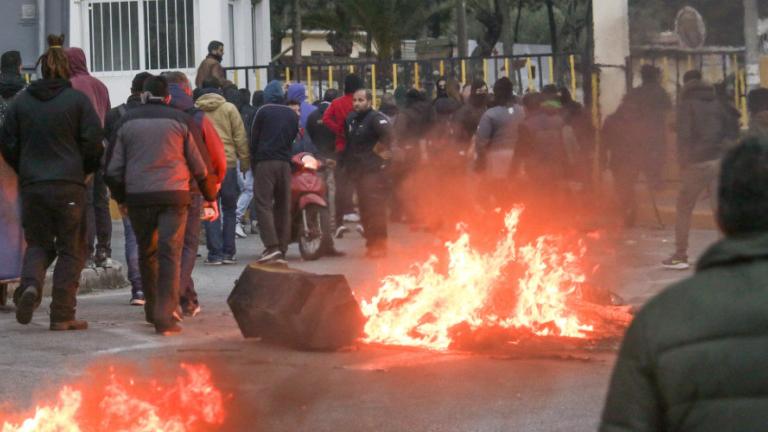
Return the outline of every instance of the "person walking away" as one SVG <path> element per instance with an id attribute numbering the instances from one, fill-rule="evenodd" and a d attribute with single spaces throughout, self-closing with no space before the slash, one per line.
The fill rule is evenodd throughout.
<path id="1" fill-rule="evenodd" d="M 250 155 L 253 162 L 254 196 L 259 232 L 265 249 L 257 262 L 262 263 L 284 260 L 291 235 L 291 168 L 290 164 L 293 143 L 299 132 L 299 118 L 295 111 L 284 104 L 284 95 L 281 82 L 276 80 L 269 83 L 264 91 L 265 104 L 257 111 L 250 130 Z"/>
<path id="2" fill-rule="evenodd" d="M 213 124 L 203 111 L 195 107 L 191 95 L 192 91 L 190 81 L 184 73 L 176 71 L 168 73 L 164 76 L 169 84 L 170 106 L 184 112 L 192 117 L 194 127 L 193 131 L 200 134 L 201 140 L 198 144 L 198 149 L 201 155 L 206 162 L 206 167 L 216 186 L 218 192 L 227 175 L 227 163 L 224 146 Z M 190 182 L 190 205 L 187 217 L 181 260 L 180 291 L 179 303 L 183 315 L 193 317 L 202 311 L 192 276 L 196 261 L 201 231 L 201 224 L 203 220 L 210 222 L 220 217 L 217 202 L 207 203 L 194 180 Z"/>
<path id="3" fill-rule="evenodd" d="M 692 276 L 668 288 L 647 303 L 636 315 L 625 336 L 613 372 L 599 427 L 599 432 L 650 431 L 756 431 L 765 429 L 768 394 L 766 371 L 764 364 L 768 349 L 765 338 L 768 315 L 768 290 L 765 283 L 768 266 L 768 143 L 765 138 L 750 137 L 728 153 L 722 164 L 717 215 L 718 224 L 725 237 L 709 248 L 701 257 Z"/>
<path id="4" fill-rule="evenodd" d="M 194 104 L 209 117 L 223 143 L 227 161 L 227 174 L 221 188 L 221 216 L 214 221 L 205 223 L 208 252 L 207 265 L 233 264 L 237 262 L 236 255 L 235 232 L 237 223 L 237 201 L 239 196 L 238 179 L 238 161 L 240 173 L 245 173 L 250 169 L 250 165 L 246 132 L 239 112 L 235 106 L 224 99 L 217 80 L 213 79 L 203 82 L 203 94 Z"/>
<path id="5" fill-rule="evenodd" d="M 88 204 L 87 217 L 87 233 L 88 257 L 87 262 L 89 267 L 111 267 L 111 247 L 112 223 L 109 205 L 109 193 L 103 178 L 103 170 L 99 169 L 88 184 L 87 200 Z M 82 92 L 88 96 L 95 109 L 103 127 L 107 113 L 111 108 L 108 89 L 101 81 L 90 75 L 87 67 L 85 54 L 82 49 L 74 47 L 65 49 L 69 62 L 71 75 L 70 80 L 74 89 Z"/>
<path id="6" fill-rule="evenodd" d="M 729 119 L 722 105 L 716 98 L 714 87 L 702 79 L 701 71 L 693 70 L 684 75 L 684 83 L 677 115 L 678 162 L 681 168 L 681 183 L 676 205 L 675 240 L 676 249 L 673 255 L 661 263 L 667 269 L 684 270 L 690 267 L 687 254 L 691 218 L 698 199 L 705 190 L 709 190 L 712 208 L 716 208 L 716 183 L 720 160 L 724 152 L 724 145 L 728 137 L 728 127 Z"/>
<path id="7" fill-rule="evenodd" d="M 294 100 L 300 103 L 300 128 L 306 129 L 308 117 L 312 113 L 318 109 L 307 101 L 306 87 L 302 84 L 296 83 L 289 85 L 287 93 L 287 100 Z"/>
<path id="8" fill-rule="evenodd" d="M 353 94 L 363 87 L 363 81 L 358 75 L 350 74 L 345 79 L 343 96 L 333 101 L 323 115 L 323 124 L 329 129 L 336 134 L 336 152 L 341 156 L 346 145 L 346 134 L 345 127 L 347 118 L 353 110 Z M 340 157 L 336 157 L 337 167 L 335 172 L 336 190 L 335 204 L 336 208 L 335 221 L 336 230 L 335 237 L 339 238 L 347 231 L 344 225 L 345 219 L 350 222 L 360 221 L 354 213 L 354 204 L 353 200 L 354 190 L 346 175 L 344 160 Z"/>
<path id="9" fill-rule="evenodd" d="M 0 251 L 0 281 L 17 279 L 20 277 L 24 253 L 24 235 L 21 220 L 21 210 L 19 198 L 18 179 L 10 166 L 0 156 L 0 241 L 4 246 Z M 17 93 L 26 87 L 26 82 L 21 75 L 21 57 L 19 51 L 7 51 L 0 56 L 0 126 L 2 126 L 7 112 Z"/>
<path id="10" fill-rule="evenodd" d="M 128 278 L 131 285 L 131 296 L 128 304 L 135 306 L 143 306 L 146 300 L 143 289 L 139 265 L 138 244 L 127 212 L 121 212 L 124 234 L 125 253 Z M 142 105 L 141 98 L 144 83 L 152 74 L 142 71 L 133 78 L 131 86 L 131 93 L 126 102 L 110 110 L 105 117 L 105 136 L 107 143 L 107 152 L 115 142 L 117 129 L 123 116 L 130 110 Z"/>
<path id="11" fill-rule="evenodd" d="M 630 106 L 630 101 L 625 97 L 616 112 L 607 117 L 601 131 L 602 143 L 608 157 L 607 166 L 613 175 L 615 195 L 618 209 L 621 214 L 625 227 L 629 228 L 635 225 L 638 208 L 635 189 L 638 178 L 643 169 L 643 147 L 636 141 L 641 134 L 637 132 L 637 128 L 641 127 L 634 117 L 635 109 Z"/>
<path id="12" fill-rule="evenodd" d="M 197 88 L 202 88 L 205 81 L 214 78 L 221 82 L 226 81 L 226 74 L 221 64 L 224 54 L 224 45 L 222 42 L 213 40 L 208 44 L 208 54 L 198 67 L 196 75 L 196 80 L 195 84 Z"/>
<path id="13" fill-rule="evenodd" d="M 347 120 L 346 146 L 344 152 L 344 158 L 351 178 L 358 193 L 361 219 L 366 239 L 366 256 L 370 258 L 381 258 L 387 255 L 387 208 L 389 188 L 389 180 L 386 169 L 392 157 L 392 125 L 387 117 L 372 108 L 372 93 L 364 88 L 354 92 L 354 111 Z"/>
<path id="14" fill-rule="evenodd" d="M 167 81 L 162 77 L 151 77 L 146 80 L 144 90 L 150 94 L 145 104 L 126 113 L 107 158 L 106 178 L 114 196 L 120 205 L 126 206 L 138 241 L 142 281 L 146 296 L 145 315 L 147 322 L 154 324 L 157 334 L 169 335 L 180 332 L 178 311 L 182 252 L 188 211 L 190 203 L 190 180 L 195 179 L 206 201 L 215 201 L 217 194 L 215 181 L 208 174 L 205 161 L 198 150 L 201 138 L 190 115 L 167 105 L 170 99 Z"/>
<path id="15" fill-rule="evenodd" d="M 103 150 L 102 144 L 103 132 L 100 119 L 87 96 L 73 89 L 69 80 L 69 62 L 61 46 L 63 37 L 48 36 L 49 49 L 39 58 L 43 78 L 34 82 L 23 92 L 19 94 L 9 108 L 0 133 L 0 149 L 5 159 L 18 175 L 22 200 L 22 219 L 27 247 L 23 262 L 21 283 L 14 297 L 17 321 L 22 324 L 28 324 L 41 300 L 46 270 L 55 261 L 50 319 L 50 330 L 81 330 L 89 327 L 86 321 L 76 319 L 76 296 L 86 254 L 84 217 L 86 178 L 98 169 Z"/>

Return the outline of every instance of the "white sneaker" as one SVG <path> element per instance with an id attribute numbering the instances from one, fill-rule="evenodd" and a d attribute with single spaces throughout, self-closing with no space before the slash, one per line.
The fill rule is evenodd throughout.
<path id="1" fill-rule="evenodd" d="M 346 222 L 352 223 L 356 223 L 360 222 L 360 217 L 358 214 L 354 213 L 344 214 L 343 221 Z"/>
<path id="2" fill-rule="evenodd" d="M 365 231 L 363 226 L 359 224 L 358 223 L 355 227 L 355 231 L 360 235 L 363 236 L 365 235 Z"/>
<path id="3" fill-rule="evenodd" d="M 247 235 L 244 230 L 242 225 L 239 223 L 236 224 L 236 229 L 235 231 L 236 237 L 242 239 L 247 238 Z"/>

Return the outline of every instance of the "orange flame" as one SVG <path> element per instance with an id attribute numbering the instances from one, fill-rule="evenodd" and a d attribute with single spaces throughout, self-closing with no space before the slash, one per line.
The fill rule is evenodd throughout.
<path id="1" fill-rule="evenodd" d="M 181 364 L 187 375 L 177 379 L 175 385 L 167 388 L 153 381 L 139 384 L 133 379 L 119 379 L 111 368 L 107 384 L 99 389 L 94 386 L 82 389 L 66 386 L 59 391 L 57 403 L 47 406 L 37 406 L 34 415 L 15 423 L 6 421 L 2 426 L 1 432 L 65 432 L 98 431 L 146 432 L 152 431 L 181 432 L 198 430 L 207 425 L 208 429 L 223 423 L 225 415 L 222 394 L 213 386 L 209 369 L 203 365 L 191 365 Z"/>
<path id="2" fill-rule="evenodd" d="M 557 238 L 545 236 L 528 245 L 517 247 L 515 237 L 522 210 L 519 206 L 505 215 L 505 234 L 490 253 L 483 253 L 471 247 L 469 235 L 464 226 L 459 225 L 460 235 L 456 241 L 445 243 L 449 255 L 447 271 L 442 273 L 437 270 L 438 258 L 433 256 L 418 266 L 412 274 L 386 276 L 377 295 L 369 302 L 362 301 L 362 310 L 367 319 L 365 327 L 365 342 L 424 347 L 437 350 L 447 350 L 452 344 L 450 329 L 465 322 L 473 329 L 488 326 L 499 326 L 505 328 L 527 328 L 537 335 L 582 338 L 593 327 L 582 324 L 574 313 L 568 310 L 566 302 L 570 296 L 578 293 L 585 277 L 579 268 L 579 259 L 585 252 L 582 247 L 578 255 L 559 251 Z M 505 270 L 512 264 L 521 265 L 523 273 L 517 282 L 517 286 L 506 284 Z M 514 293 L 515 306 L 504 311 L 497 298 Z"/>

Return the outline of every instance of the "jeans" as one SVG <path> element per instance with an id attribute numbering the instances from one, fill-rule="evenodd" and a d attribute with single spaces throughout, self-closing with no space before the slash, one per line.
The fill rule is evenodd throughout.
<path id="1" fill-rule="evenodd" d="M 326 200 L 328 204 L 330 220 L 333 225 L 332 229 L 336 229 L 336 206 L 335 201 L 337 192 L 336 191 L 335 169 L 331 168 L 326 168 L 318 173 L 326 184 L 327 192 Z"/>
<path id="2" fill-rule="evenodd" d="M 22 202 L 22 219 L 27 245 L 22 269 L 21 288 L 36 287 L 40 302 L 47 268 L 57 259 L 53 275 L 53 287 L 50 318 L 52 322 L 68 321 L 75 318 L 76 294 L 79 288 L 80 274 L 84 266 L 86 253 L 84 215 L 85 207 L 85 190 L 81 185 L 56 183 L 40 183 L 23 188 L 21 192 Z"/>
<path id="3" fill-rule="evenodd" d="M 138 243 L 140 268 L 146 300 L 145 310 L 147 321 L 155 323 L 155 328 L 162 331 L 174 325 L 173 315 L 177 310 L 179 302 L 181 259 L 188 208 L 179 206 L 149 206 L 145 207 L 133 206 L 128 209 Z"/>
<path id="4" fill-rule="evenodd" d="M 180 291 L 180 304 L 183 309 L 187 308 L 191 305 L 195 305 L 199 304 L 197 294 L 195 290 L 192 275 L 196 261 L 202 221 L 200 217 L 204 203 L 204 198 L 199 192 L 193 192 L 191 196 L 191 202 L 188 213 L 184 237 L 184 241 L 181 260 Z"/>
<path id="5" fill-rule="evenodd" d="M 346 168 L 338 165 L 334 173 L 335 179 L 335 220 L 336 226 L 343 226 L 343 216 L 347 214 L 354 213 L 354 202 L 353 197 L 355 190 Z"/>
<path id="6" fill-rule="evenodd" d="M 93 256 L 95 250 L 105 253 L 107 257 L 111 257 L 111 247 L 112 223 L 109 205 L 109 193 L 102 174 L 101 170 L 97 170 L 90 182 L 88 182 L 87 201 L 88 205 L 87 210 L 87 252 L 89 257 Z"/>
<path id="7" fill-rule="evenodd" d="M 239 175 L 237 168 L 230 168 L 227 171 L 220 193 L 220 207 L 221 213 L 219 218 L 211 222 L 205 222 L 206 240 L 209 260 L 220 260 L 226 258 L 234 257 L 236 253 L 235 237 L 237 202 L 239 194 L 238 182 L 237 178 Z"/>
<path id="8" fill-rule="evenodd" d="M 389 188 L 388 179 L 384 171 L 379 170 L 377 171 L 362 173 L 355 176 L 355 183 L 358 194 L 361 222 L 365 231 L 366 245 L 368 248 L 375 247 L 386 247 L 386 243 L 388 235 L 387 222 L 387 213 L 389 194 Z"/>
<path id="9" fill-rule="evenodd" d="M 689 234 L 692 215 L 699 197 L 705 190 L 709 190 L 711 207 L 714 211 L 717 207 L 717 185 L 720 163 L 719 159 L 688 165 L 681 174 L 681 188 L 679 192 L 676 207 L 676 222 L 675 226 L 676 254 L 681 257 L 686 257 L 689 243 Z"/>
<path id="10" fill-rule="evenodd" d="M 256 205 L 256 214 L 261 238 L 264 245 L 267 249 L 278 248 L 285 253 L 290 242 L 291 232 L 291 170 L 289 162 L 272 160 L 257 162 L 253 170 L 254 174 L 254 198 Z"/>
<path id="11" fill-rule="evenodd" d="M 132 296 L 136 296 L 139 291 L 143 292 L 139 262 L 138 246 L 135 233 L 131 224 L 129 217 L 125 216 L 122 219 L 124 228 L 125 246 L 125 252 L 128 278 L 131 284 L 132 290 L 131 288 Z"/>
<path id="12" fill-rule="evenodd" d="M 238 164 L 238 174 L 237 176 L 240 193 L 237 204 L 236 218 L 237 222 L 241 222 L 253 200 L 253 176 L 252 171 L 249 171 L 243 175 L 239 173 L 239 161 Z M 253 220 L 253 213 L 251 216 Z"/>

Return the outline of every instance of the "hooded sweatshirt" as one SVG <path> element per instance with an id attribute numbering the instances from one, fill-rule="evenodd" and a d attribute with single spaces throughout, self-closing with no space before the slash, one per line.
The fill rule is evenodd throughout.
<path id="1" fill-rule="evenodd" d="M 318 108 L 307 102 L 306 89 L 303 84 L 291 84 L 288 89 L 287 94 L 287 98 L 290 102 L 292 100 L 300 103 L 300 124 L 301 128 L 306 129 L 308 116 Z"/>
<path id="2" fill-rule="evenodd" d="M 95 110 L 101 121 L 101 124 L 104 125 L 106 115 L 111 108 L 108 90 L 106 86 L 99 80 L 91 76 L 87 69 L 86 58 L 82 49 L 78 48 L 66 48 L 65 52 L 68 58 L 70 67 L 70 80 L 73 88 L 86 94 L 93 105 Z"/>
<path id="3" fill-rule="evenodd" d="M 4 99 L 9 99 L 13 97 L 26 86 L 26 82 L 21 76 L 19 69 L 21 65 L 21 58 L 18 51 L 8 51 L 2 55 L 0 70 L 0 96 Z"/>
<path id="4" fill-rule="evenodd" d="M 237 162 L 240 161 L 241 170 L 246 171 L 250 168 L 247 139 L 243 121 L 237 108 L 231 103 L 227 102 L 223 96 L 215 92 L 210 92 L 204 94 L 198 98 L 195 104 L 198 108 L 205 112 L 206 116 L 210 118 L 223 144 L 224 150 L 226 155 L 227 167 L 229 169 L 237 167 Z"/>
<path id="5" fill-rule="evenodd" d="M 6 161 L 17 173 L 22 187 L 41 182 L 64 182 L 83 185 L 86 175 L 93 173 L 98 169 L 103 149 L 101 142 L 103 138 L 103 132 L 100 121 L 90 102 L 83 93 L 73 90 L 67 80 L 39 80 L 32 83 L 25 92 L 20 93 L 10 107 L 5 121 L 0 132 L 0 149 Z"/>
<path id="6" fill-rule="evenodd" d="M 678 139 L 678 159 L 681 165 L 700 163 L 719 159 L 724 151 L 726 138 L 728 138 L 728 128 L 729 118 L 724 108 L 716 96 L 713 86 L 702 81 L 694 80 L 685 84 L 678 109 L 677 125 Z"/>
<path id="7" fill-rule="evenodd" d="M 293 110 L 283 104 L 282 82 L 276 80 L 269 83 L 264 91 L 265 104 L 258 110 L 250 127 L 250 146 L 251 158 L 255 164 L 262 161 L 279 161 L 290 162 L 292 155 L 292 146 L 299 133 L 299 118 Z"/>

